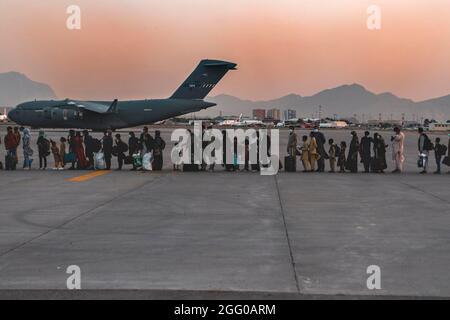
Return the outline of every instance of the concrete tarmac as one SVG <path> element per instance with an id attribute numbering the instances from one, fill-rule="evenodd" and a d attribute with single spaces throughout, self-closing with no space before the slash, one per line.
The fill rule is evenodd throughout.
<path id="1" fill-rule="evenodd" d="M 110 172 L 80 181 L 71 179 L 91 173 L 86 171 L 30 171 L 0 172 L 0 297 L 43 298 L 166 298 L 197 299 L 212 298 L 245 299 L 258 298 L 287 299 L 310 298 L 450 298 L 450 175 L 419 175 L 413 161 L 409 160 L 407 173 L 401 175 L 351 174 L 280 173 L 276 176 L 261 176 L 256 173 L 223 171 L 194 173 L 172 172 L 167 161 L 163 172 Z M 66 286 L 68 275 L 66 270 L 71 264 L 81 267 L 81 288 L 89 291 L 69 293 Z M 366 283 L 370 264 L 381 268 L 381 290 L 368 290 Z"/>

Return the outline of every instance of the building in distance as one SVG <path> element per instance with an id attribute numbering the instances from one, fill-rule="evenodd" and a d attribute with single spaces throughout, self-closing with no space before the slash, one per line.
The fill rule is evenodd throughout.
<path id="1" fill-rule="evenodd" d="M 297 118 L 296 114 L 296 110 L 288 109 L 289 110 L 284 110 L 283 113 L 283 118 L 285 121 L 288 120 L 296 119 Z"/>
<path id="2" fill-rule="evenodd" d="M 281 120 L 281 113 L 280 109 L 279 109 L 273 108 L 275 109 L 269 109 L 267 113 L 267 118 L 269 119 L 278 121 Z"/>
<path id="3" fill-rule="evenodd" d="M 261 120 L 261 121 L 265 119 L 266 117 L 266 110 L 264 109 L 255 109 L 252 111 L 253 119 L 257 120 Z"/>

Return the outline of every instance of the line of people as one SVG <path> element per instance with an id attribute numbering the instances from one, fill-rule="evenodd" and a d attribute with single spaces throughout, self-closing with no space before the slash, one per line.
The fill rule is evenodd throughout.
<path id="1" fill-rule="evenodd" d="M 39 169 L 46 170 L 48 163 L 47 158 L 53 154 L 55 170 L 63 170 L 69 165 L 69 170 L 82 169 L 88 170 L 99 169 L 111 170 L 113 156 L 117 157 L 119 171 L 126 165 L 132 165 L 132 170 L 150 170 L 162 171 L 163 163 L 163 154 L 166 144 L 159 131 L 155 131 L 155 138 L 149 132 L 148 127 L 144 127 L 138 139 L 134 132 L 129 132 L 128 144 L 123 141 L 120 134 L 113 135 L 112 131 L 106 131 L 101 140 L 92 137 L 88 130 L 80 131 L 70 130 L 67 138 L 61 137 L 59 142 L 48 139 L 44 131 L 40 131 L 36 142 L 39 160 Z M 317 127 L 312 130 L 309 136 L 303 135 L 300 144 L 295 129 L 291 126 L 287 147 L 288 156 L 296 164 L 296 157 L 299 156 L 305 172 L 324 172 L 326 160 L 329 162 L 330 172 L 358 172 L 359 162 L 363 164 L 364 172 L 384 173 L 388 166 L 386 158 L 388 145 L 379 133 L 374 133 L 372 138 L 367 130 L 361 140 L 355 131 L 351 131 L 351 140 L 348 146 L 344 140 L 339 145 L 332 139 L 328 139 L 328 152 L 326 148 L 327 140 Z M 23 154 L 23 169 L 28 170 L 32 168 L 34 150 L 31 146 L 31 133 L 28 128 L 8 127 L 4 142 L 6 151 L 5 164 L 5 170 L 15 170 L 19 160 L 18 149 L 22 144 Z M 422 168 L 421 173 L 427 173 L 429 165 L 430 152 L 434 152 L 436 164 L 436 174 L 441 173 L 441 162 L 449 166 L 449 156 L 445 157 L 450 148 L 450 140 L 447 148 L 438 136 L 433 144 L 423 128 L 419 128 L 418 149 L 419 154 L 418 167 Z M 405 159 L 404 152 L 404 144 L 405 136 L 399 127 L 396 127 L 391 138 L 392 159 L 395 166 L 393 173 L 402 173 Z M 245 161 L 244 170 L 259 171 L 260 163 L 249 165 L 249 143 L 248 138 L 245 142 Z M 226 171 L 239 171 L 239 166 L 237 162 L 237 138 L 234 142 L 235 159 L 233 164 L 224 164 Z M 206 163 L 199 166 L 184 165 L 183 171 L 206 170 Z M 268 151 L 270 156 L 270 136 L 268 136 Z M 286 171 L 293 171 L 291 167 L 286 165 Z M 180 166 L 174 165 L 174 170 L 180 170 Z M 210 165 L 209 170 L 214 171 L 214 165 Z M 222 150 L 226 150 L 226 138 Z M 223 163 L 227 162 L 224 153 Z M 204 142 L 203 149 L 209 143 Z"/>
<path id="2" fill-rule="evenodd" d="M 386 157 L 388 145 L 379 133 L 374 133 L 373 137 L 370 136 L 370 132 L 366 131 L 360 140 L 355 130 L 351 132 L 352 138 L 347 150 L 347 143 L 343 140 L 338 146 L 332 138 L 328 140 L 329 149 L 326 151 L 326 140 L 324 135 L 316 126 L 309 136 L 304 135 L 300 144 L 298 144 L 298 139 L 294 128 L 291 126 L 287 148 L 288 157 L 294 159 L 299 156 L 304 168 L 303 172 L 325 172 L 325 161 L 328 160 L 331 173 L 337 172 L 337 166 L 341 173 L 346 172 L 357 173 L 359 161 L 363 164 L 365 173 L 384 173 L 388 167 Z M 419 128 L 419 155 L 418 166 L 423 168 L 422 173 L 427 173 L 430 152 L 434 150 L 437 169 L 434 173 L 441 174 L 441 164 L 450 146 L 450 139 L 448 148 L 441 143 L 441 139 L 438 136 L 433 144 L 422 128 Z M 405 159 L 404 152 L 404 145 L 405 135 L 398 126 L 394 130 L 394 134 L 391 138 L 392 158 L 396 168 L 391 173 L 402 173 Z M 445 157 L 443 162 L 449 166 L 448 157 Z"/>
<path id="3" fill-rule="evenodd" d="M 70 130 L 67 138 L 61 137 L 58 142 L 47 138 L 46 132 L 40 130 L 36 144 L 39 161 L 39 169 L 46 170 L 49 156 L 53 154 L 54 162 L 54 170 L 63 170 L 68 166 L 68 170 L 90 170 L 99 169 L 98 160 L 105 162 L 101 169 L 111 170 L 113 156 L 117 157 L 118 165 L 118 170 L 122 170 L 124 164 L 132 165 L 132 170 L 142 169 L 142 159 L 147 153 L 151 162 L 151 170 L 160 171 L 163 166 L 163 151 L 165 147 L 165 142 L 161 136 L 160 131 L 156 131 L 154 138 L 149 132 L 148 127 L 144 127 L 139 139 L 134 132 L 129 132 L 128 144 L 123 141 L 120 134 L 116 134 L 113 139 L 112 131 L 106 131 L 101 140 L 92 137 L 87 130 L 81 131 Z M 6 135 L 4 139 L 6 152 L 5 165 L 5 170 L 15 170 L 19 161 L 18 149 L 22 144 L 23 154 L 23 170 L 30 170 L 32 166 L 34 151 L 31 145 L 31 133 L 28 128 L 8 127 Z"/>

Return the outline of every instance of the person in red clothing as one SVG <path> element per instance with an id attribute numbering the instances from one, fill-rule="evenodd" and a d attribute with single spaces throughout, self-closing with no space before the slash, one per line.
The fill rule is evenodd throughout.
<path id="1" fill-rule="evenodd" d="M 14 157 L 14 160 L 16 158 L 18 143 L 15 135 L 13 131 L 12 127 L 8 127 L 7 130 L 7 134 L 4 139 L 5 147 L 8 156 L 10 156 Z"/>
<path id="2" fill-rule="evenodd" d="M 80 132 L 77 132 L 75 137 L 74 140 L 74 151 L 76 155 L 77 159 L 77 169 L 85 169 L 88 165 L 83 145 L 83 137 L 82 137 Z"/>

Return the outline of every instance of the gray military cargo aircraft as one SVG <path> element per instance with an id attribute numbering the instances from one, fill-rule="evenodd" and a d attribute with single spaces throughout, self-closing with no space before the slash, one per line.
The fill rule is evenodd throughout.
<path id="1" fill-rule="evenodd" d="M 156 99 L 128 101 L 95 101 L 63 100 L 31 101 L 20 104 L 8 113 L 9 119 L 17 124 L 34 128 L 60 128 L 91 129 L 95 131 L 112 130 L 154 123 L 174 117 L 202 110 L 216 105 L 215 103 L 207 102 L 203 100 L 229 70 L 236 70 L 236 63 L 217 60 L 202 60 L 197 67 L 169 99 Z"/>

